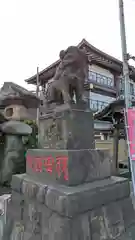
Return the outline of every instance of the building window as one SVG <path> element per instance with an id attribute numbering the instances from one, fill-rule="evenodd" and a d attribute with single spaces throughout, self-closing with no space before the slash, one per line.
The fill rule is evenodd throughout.
<path id="1" fill-rule="evenodd" d="M 134 95 L 134 87 L 133 83 L 129 83 L 129 91 L 131 95 Z"/>
<path id="2" fill-rule="evenodd" d="M 114 86 L 114 79 L 109 77 L 108 78 L 108 85 L 112 87 Z"/>
<path id="3" fill-rule="evenodd" d="M 88 77 L 88 81 L 89 81 L 95 82 L 101 85 L 104 85 L 110 87 L 114 87 L 114 79 L 110 77 L 105 76 L 99 73 L 97 73 L 93 71 L 89 71 Z"/>
<path id="4" fill-rule="evenodd" d="M 130 78 L 128 85 L 128 97 L 130 100 L 135 98 L 135 84 Z M 124 84 L 124 80 L 122 77 L 120 81 L 119 93 L 119 97 L 122 99 L 124 99 L 124 88 L 125 88 Z"/>
<path id="5" fill-rule="evenodd" d="M 94 82 L 96 82 L 96 78 L 97 76 L 95 72 L 89 71 L 89 79 L 93 81 Z"/>
<path id="6" fill-rule="evenodd" d="M 117 100 L 115 98 L 108 96 L 100 94 L 93 92 L 89 92 L 89 98 L 94 100 L 98 100 L 103 102 L 107 102 L 108 104 L 114 101 L 115 100 Z"/>
<path id="7" fill-rule="evenodd" d="M 99 94 L 93 92 L 89 92 L 89 107 L 94 111 L 99 111 L 103 109 L 110 103 L 116 100 L 116 99 L 111 97 Z"/>

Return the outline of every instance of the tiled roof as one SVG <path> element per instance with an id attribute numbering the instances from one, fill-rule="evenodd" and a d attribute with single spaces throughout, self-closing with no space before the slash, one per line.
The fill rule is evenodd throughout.
<path id="1" fill-rule="evenodd" d="M 80 48 L 85 48 L 85 50 L 88 55 L 89 60 L 93 62 L 101 65 L 107 68 L 120 74 L 122 73 L 122 61 L 119 60 L 109 55 L 98 49 L 92 45 L 84 39 L 78 44 L 79 49 Z M 56 68 L 60 62 L 60 60 L 58 60 L 43 70 L 39 73 L 39 78 L 42 83 L 42 81 L 46 82 L 55 75 Z M 25 80 L 27 83 L 32 84 L 36 84 L 36 78 L 37 74 Z M 131 66 L 129 68 L 131 72 L 131 76 L 135 81 L 135 68 Z"/>
<path id="2" fill-rule="evenodd" d="M 26 89 L 12 82 L 4 82 L 4 83 L 1 89 L 0 90 L 0 106 L 4 106 L 16 100 L 23 100 L 24 103 L 25 101 L 25 105 L 31 108 L 35 108 L 37 107 L 39 103 L 39 99 L 37 98 L 35 94 L 32 93 Z"/>

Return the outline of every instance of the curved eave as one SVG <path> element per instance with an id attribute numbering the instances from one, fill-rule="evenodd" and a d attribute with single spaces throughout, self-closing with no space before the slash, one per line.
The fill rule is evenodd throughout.
<path id="1" fill-rule="evenodd" d="M 56 69 L 56 68 L 60 62 L 60 60 L 59 60 L 55 62 L 48 67 L 39 72 L 39 81 L 41 82 L 46 80 L 47 81 L 54 76 Z M 27 82 L 29 84 L 36 84 L 37 74 L 35 74 L 35 75 L 25 80 L 25 82 Z"/>
<path id="2" fill-rule="evenodd" d="M 114 113 L 119 111 L 119 110 L 124 108 L 124 104 L 125 104 L 124 100 L 117 100 L 111 103 L 107 106 L 101 111 L 94 114 L 94 119 L 97 120 L 108 121 L 113 122 L 113 119 L 112 118 Z"/>
<path id="3" fill-rule="evenodd" d="M 119 60 L 103 52 L 92 45 L 84 39 L 78 44 L 79 49 L 80 48 L 86 48 L 86 51 L 91 60 L 97 64 L 99 64 L 103 66 L 104 67 L 119 73 L 120 75 L 122 71 L 122 62 Z M 56 68 L 60 62 L 60 60 L 58 60 L 40 72 L 39 73 L 39 79 L 40 83 L 44 82 L 44 83 L 48 82 L 48 80 L 54 76 L 56 69 Z M 27 82 L 29 84 L 36 84 L 36 82 L 37 74 L 36 74 L 30 78 L 26 79 L 25 82 Z M 134 67 L 129 66 L 129 69 L 131 73 L 131 77 L 135 82 L 135 71 Z"/>
<path id="4" fill-rule="evenodd" d="M 89 62 L 93 64 L 96 64 L 104 68 L 106 68 L 116 72 L 120 74 L 122 71 L 122 70 L 121 66 L 117 65 L 115 65 L 112 63 L 108 62 L 104 59 L 96 58 L 98 59 L 91 59 L 92 57 L 90 56 L 90 60 Z M 57 61 L 51 68 L 47 69 L 45 69 L 39 73 L 39 81 L 42 86 L 42 82 L 47 83 L 49 79 L 53 78 L 57 67 L 60 61 Z M 28 84 L 37 84 L 37 74 L 36 74 L 30 78 L 25 80 Z M 134 79 L 135 81 L 135 77 L 134 75 Z"/>

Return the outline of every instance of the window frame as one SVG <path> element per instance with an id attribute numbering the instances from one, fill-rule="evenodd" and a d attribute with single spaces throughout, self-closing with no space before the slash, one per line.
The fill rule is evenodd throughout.
<path id="1" fill-rule="evenodd" d="M 109 88 L 114 88 L 115 86 L 115 82 L 113 76 L 112 78 L 104 75 L 100 73 L 90 70 L 88 70 L 88 78 L 87 80 L 88 82 L 91 81 L 94 83 L 98 83 L 97 84 L 105 86 Z M 93 76 L 95 75 L 95 77 L 91 77 Z M 109 83 L 110 81 L 110 85 Z"/>

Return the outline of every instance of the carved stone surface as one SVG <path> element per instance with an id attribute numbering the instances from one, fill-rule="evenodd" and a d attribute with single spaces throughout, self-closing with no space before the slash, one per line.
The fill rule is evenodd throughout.
<path id="1" fill-rule="evenodd" d="M 88 73 L 88 62 L 87 55 L 83 52 L 85 51 L 78 49 L 80 48 L 73 46 L 69 46 L 66 51 L 61 51 L 60 53 L 60 57 L 61 61 L 57 69 L 54 77 L 54 81 L 50 84 L 49 89 L 48 87 L 47 98 L 48 102 L 57 102 L 62 104 L 63 103 L 69 103 L 73 101 L 73 97 L 75 92 L 76 100 L 77 104 L 82 101 L 83 101 L 84 83 Z"/>
<path id="2" fill-rule="evenodd" d="M 29 109 L 25 107 L 22 105 L 16 105 L 18 104 L 14 105 L 16 104 L 8 106 L 4 109 L 3 115 L 4 113 L 4 117 L 9 121 L 10 120 L 17 120 L 19 121 L 28 119 L 32 119 L 32 115 L 30 113 L 30 107 Z M 35 111 L 36 113 L 36 108 Z"/>
<path id="3" fill-rule="evenodd" d="M 135 228 L 134 224 L 130 226 L 124 234 L 121 234 L 123 235 L 119 237 L 118 240 L 134 240 L 135 232 Z"/>
<path id="4" fill-rule="evenodd" d="M 7 119 L 10 120 L 22 120 L 27 119 L 27 108 L 36 108 L 39 104 L 39 100 L 36 95 L 30 92 L 23 88 L 18 85 L 11 82 L 5 82 L 0 90 L 0 104 L 1 110 L 0 119 L 2 115 L 5 120 L 0 121 L 1 124 L 0 129 L 1 132 L 4 136 L 4 143 L 0 150 L 1 159 L 0 168 L 0 184 L 5 186 L 9 186 L 14 173 L 21 173 L 25 172 L 26 168 L 25 155 L 24 157 L 25 151 L 24 146 L 22 140 L 22 136 L 27 136 L 32 133 L 31 127 L 26 124 L 22 122 L 16 121 L 6 121 Z M 3 146 L 3 151 L 1 150 Z"/>
<path id="5" fill-rule="evenodd" d="M 72 187 L 69 187 L 56 184 L 52 184 L 52 182 L 48 181 L 45 186 L 40 179 L 38 182 L 35 177 L 31 177 L 26 174 L 21 175 L 14 175 L 12 182 L 12 190 L 22 194 L 23 197 L 32 201 L 41 202 L 39 198 L 39 191 L 45 189 L 45 191 L 42 191 L 42 197 L 46 203 L 46 207 L 55 211 L 62 215 L 69 217 L 75 216 L 76 214 L 85 212 L 88 208 L 90 210 L 94 208 L 98 208 L 101 205 L 108 204 L 114 201 L 129 197 L 130 193 L 128 180 L 126 179 L 116 177 L 112 177 L 108 179 L 92 182 L 94 183 L 88 183 Z"/>
<path id="6" fill-rule="evenodd" d="M 22 122 L 16 121 L 10 121 L 3 123 L 1 126 L 2 131 L 7 134 L 10 135 L 10 134 L 15 135 L 27 136 L 32 133 L 32 129 L 29 125 Z"/>
<path id="7" fill-rule="evenodd" d="M 22 141 L 22 136 L 16 135 L 7 135 L 6 138 L 5 146 L 4 157 L 2 164 L 1 173 L 1 178 L 0 180 L 1 184 L 5 184 L 9 185 L 11 181 L 12 177 L 13 174 L 21 172 L 19 173 L 21 173 L 25 172 L 26 166 L 24 152 L 24 147 Z"/>
<path id="8" fill-rule="evenodd" d="M 4 195 L 0 196 L 0 239 L 3 240 L 9 240 L 9 236 L 11 231 L 9 231 L 13 229 L 13 227 L 9 224 L 8 220 L 7 211 L 7 207 L 10 203 L 11 199 L 11 194 L 2 194 Z"/>
<path id="9" fill-rule="evenodd" d="M 26 158 L 26 170 L 27 174 L 34 176 L 43 181 L 48 179 L 52 181 L 60 184 L 69 185 L 76 185 L 94 181 L 99 179 L 103 179 L 111 176 L 110 165 L 111 167 L 111 160 L 109 150 L 100 150 L 96 149 L 82 150 L 61 150 L 39 149 L 32 149 L 28 150 Z"/>
<path id="10" fill-rule="evenodd" d="M 90 111 L 84 111 L 77 109 L 72 109 L 72 113 L 67 110 L 62 109 L 54 115 L 53 113 L 51 114 L 46 114 L 44 117 L 40 118 L 39 127 L 39 142 L 40 148 L 59 149 L 90 149 L 94 149 L 95 147 L 94 134 L 94 128 L 93 113 Z"/>
<path id="11" fill-rule="evenodd" d="M 10 232 L 10 236 L 13 236 L 13 233 L 17 232 L 15 222 L 20 223 L 21 229 L 24 229 L 24 240 L 38 239 L 59 240 L 78 240 L 82 239 L 95 240 L 132 240 L 135 238 L 129 238 L 129 232 L 135 232 L 135 216 L 129 193 L 130 195 L 128 180 L 121 178 L 114 177 L 107 180 L 103 180 L 78 186 L 79 187 L 66 187 L 49 184 L 45 185 L 39 181 L 38 182 L 33 178 L 26 175 L 15 175 L 12 184 L 13 191 L 11 204 L 8 207 L 8 214 L 10 222 L 14 223 Z M 128 209 L 134 213 L 131 216 L 132 220 L 130 224 L 125 220 L 129 217 Z M 39 193 L 43 200 L 44 197 L 44 202 L 42 202 L 38 199 Z M 24 209 L 23 214 L 22 214 L 20 206 Z M 24 205 L 21 204 L 23 198 Z M 33 187 L 36 191 L 32 191 Z M 124 237 L 128 235 L 128 239 Z"/>
<path id="12" fill-rule="evenodd" d="M 18 121 L 10 121 L 2 124 L 1 127 L 2 131 L 6 134 L 5 137 L 4 155 L 2 160 L 1 161 L 0 183 L 3 185 L 8 185 L 9 187 L 12 177 L 12 175 L 16 173 L 24 173 L 26 170 L 26 163 L 24 154 L 25 150 L 22 139 L 22 136 L 25 136 L 31 134 L 32 130 L 30 126 L 24 123 L 22 123 Z"/>

